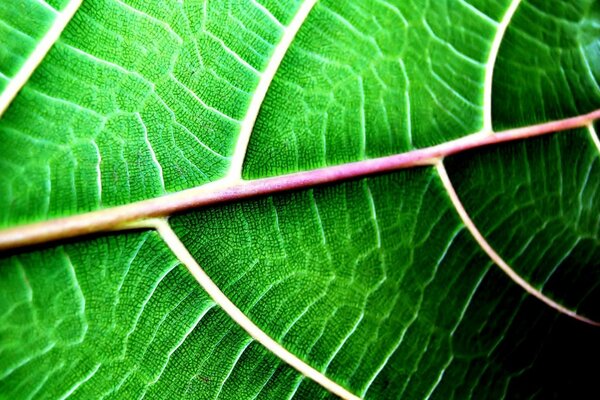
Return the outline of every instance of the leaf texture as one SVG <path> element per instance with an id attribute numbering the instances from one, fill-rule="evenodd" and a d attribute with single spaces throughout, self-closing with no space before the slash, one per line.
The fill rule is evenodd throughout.
<path id="1" fill-rule="evenodd" d="M 0 245 L 21 234 L 26 246 L 7 245 L 0 255 L 0 398 L 301 398 L 574 398 L 592 390 L 596 372 L 582 366 L 599 355 L 598 326 L 600 235 L 600 146 L 594 121 L 600 108 L 600 8 L 594 0 L 544 2 L 540 0 L 456 1 L 190 1 L 84 0 L 0 118 Z M 69 2 L 24 1 L 0 6 L 0 96 L 24 65 Z M 375 171 L 364 166 L 399 155 L 407 160 Z M 74 234 L 72 220 L 81 216 L 88 221 Z M 55 238 L 43 236 L 52 228 L 60 233 Z M 138 208 L 140 217 L 126 217 Z"/>

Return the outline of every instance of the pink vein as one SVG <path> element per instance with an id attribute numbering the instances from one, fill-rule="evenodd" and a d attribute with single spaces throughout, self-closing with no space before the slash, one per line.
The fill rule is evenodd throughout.
<path id="1" fill-rule="evenodd" d="M 355 178 L 417 166 L 433 165 L 443 157 L 484 146 L 523 139 L 585 126 L 594 120 L 600 118 L 600 109 L 587 114 L 566 119 L 509 130 L 492 134 L 478 133 L 438 145 L 386 157 L 377 158 L 274 177 L 238 182 L 230 186 L 208 185 L 193 188 L 160 197 L 102 210 L 15 227 L 0 231 L 0 251 L 88 234 L 117 229 L 120 225 L 141 219 L 166 216 L 189 209 L 274 193 L 310 187 Z"/>

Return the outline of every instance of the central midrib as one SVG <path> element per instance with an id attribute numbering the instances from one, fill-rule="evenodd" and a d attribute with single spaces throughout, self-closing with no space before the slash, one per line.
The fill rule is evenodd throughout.
<path id="1" fill-rule="evenodd" d="M 0 251 L 106 231 L 119 230 L 121 225 L 149 218 L 162 217 L 186 210 L 281 192 L 306 188 L 418 166 L 432 166 L 445 157 L 451 155 L 485 146 L 524 139 L 587 126 L 600 117 L 600 109 L 587 114 L 562 120 L 503 131 L 491 135 L 482 131 L 442 144 L 385 157 L 376 158 L 273 177 L 250 180 L 233 180 L 226 178 L 201 186 L 155 198 L 140 201 L 124 205 L 10 228 L 0 231 Z"/>

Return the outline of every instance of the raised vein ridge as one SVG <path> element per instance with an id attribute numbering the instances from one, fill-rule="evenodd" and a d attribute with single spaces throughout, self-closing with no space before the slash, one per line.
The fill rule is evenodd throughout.
<path id="1" fill-rule="evenodd" d="M 101 210 L 14 227 L 0 231 L 0 251 L 105 231 L 119 230 L 121 225 L 149 218 L 161 217 L 190 209 L 291 190 L 299 189 L 387 172 L 418 166 L 435 165 L 438 160 L 446 156 L 489 145 L 524 139 L 587 126 L 594 120 L 600 118 L 600 109 L 587 114 L 556 121 L 503 131 L 492 135 L 482 131 L 438 145 L 394 155 L 273 177 L 244 181 L 232 181 L 226 178 L 204 185 L 159 197 Z"/>
<path id="2" fill-rule="evenodd" d="M 250 104 L 246 114 L 241 123 L 240 132 L 236 144 L 227 176 L 224 178 L 234 181 L 241 180 L 242 168 L 250 138 L 257 117 L 267 92 L 278 69 L 282 61 L 297 33 L 315 4 L 318 0 L 306 0 L 300 7 L 293 19 L 287 27 L 282 28 L 284 33 L 279 43 L 275 48 L 271 58 L 265 70 L 260 76 L 259 83 L 254 93 Z"/>
<path id="3" fill-rule="evenodd" d="M 509 24 L 522 0 L 513 0 L 497 27 L 496 33 L 490 50 L 490 54 L 486 66 L 486 70 L 484 84 L 484 107 L 483 130 L 491 133 L 493 132 L 492 119 L 492 100 L 493 74 L 500 48 Z"/>
<path id="4" fill-rule="evenodd" d="M 146 220 L 142 225 L 136 225 L 132 227 L 145 227 L 155 229 L 178 259 L 183 263 L 195 279 L 219 306 L 241 327 L 251 336 L 283 361 L 334 394 L 344 399 L 359 400 L 360 398 L 327 377 L 290 352 L 268 335 L 250 320 L 220 289 L 200 266 L 184 245 L 165 219 Z"/>
<path id="5" fill-rule="evenodd" d="M 582 316 L 558 303 L 545 295 L 539 290 L 535 288 L 522 277 L 502 259 L 502 258 L 491 246 L 480 232 L 475 224 L 469 216 L 453 186 L 444 166 L 441 160 L 436 165 L 436 169 L 446 191 L 459 216 L 468 230 L 481 248 L 508 277 L 527 292 L 535 297 L 550 307 L 561 313 L 585 323 L 600 327 L 600 322 L 592 320 L 586 317 Z"/>
<path id="6" fill-rule="evenodd" d="M 0 118 L 16 95 L 25 84 L 53 45 L 58 39 L 60 35 L 81 5 L 82 0 L 71 0 L 62 12 L 58 13 L 52 26 L 44 36 L 22 66 L 16 76 L 11 79 L 5 89 L 0 96 Z"/>
<path id="7" fill-rule="evenodd" d="M 600 152 L 600 140 L 594 127 L 593 123 L 590 123 L 588 126 L 588 131 L 593 142 L 599 152 Z"/>

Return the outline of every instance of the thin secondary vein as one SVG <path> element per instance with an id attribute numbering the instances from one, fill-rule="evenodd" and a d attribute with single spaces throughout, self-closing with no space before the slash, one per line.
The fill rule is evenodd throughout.
<path id="1" fill-rule="evenodd" d="M 483 123 L 483 131 L 491 133 L 493 132 L 492 121 L 492 98 L 493 76 L 494 69 L 498 56 L 500 47 L 505 35 L 508 26 L 522 0 L 512 0 L 500 23 L 497 27 L 496 33 L 490 49 L 490 53 L 485 68 L 484 91 L 483 106 L 484 110 Z"/>
<path id="2" fill-rule="evenodd" d="M 156 230 L 173 253 L 187 268 L 197 281 L 210 296 L 230 317 L 252 337 L 285 362 L 306 376 L 336 395 L 346 399 L 358 400 L 359 398 L 306 363 L 290 352 L 269 336 L 251 321 L 219 288 L 199 265 L 165 219 L 155 219 L 147 222 L 147 226 L 152 227 Z"/>
<path id="3" fill-rule="evenodd" d="M 471 12 L 480 17 L 487 22 L 488 22 L 496 26 L 498 25 L 498 22 L 493 19 L 473 5 L 471 4 L 467 1 L 463 0 L 459 0 L 460 3 L 471 11 Z"/>
<path id="4" fill-rule="evenodd" d="M 72 0 L 61 13 L 57 14 L 56 18 L 53 24 L 38 44 L 14 77 L 8 84 L 5 89 L 0 95 L 0 118 L 16 95 L 25 84 L 50 49 L 58 39 L 60 35 L 81 4 L 82 0 Z"/>
<path id="5" fill-rule="evenodd" d="M 94 365 L 94 366 L 83 378 L 75 383 L 67 392 L 62 395 L 59 399 L 62 400 L 69 398 L 76 390 L 91 379 L 96 373 L 100 368 L 102 364 L 98 363 Z"/>
<path id="6" fill-rule="evenodd" d="M 197 187 L 125 205 L 0 230 L 0 251 L 94 233 L 122 229 L 123 224 L 146 219 L 171 215 L 176 212 L 243 199 L 286 191 L 313 187 L 325 184 L 418 166 L 435 165 L 440 158 L 484 146 L 529 138 L 590 125 L 593 120 L 600 118 L 600 109 L 590 113 L 575 117 L 527 127 L 508 130 L 490 136 L 487 132 L 479 132 L 442 144 L 390 156 L 377 158 L 273 177 L 244 181 L 231 181 L 228 177 Z"/>
<path id="7" fill-rule="evenodd" d="M 594 143 L 598 151 L 600 152 L 600 140 L 594 127 L 593 123 L 590 123 L 587 128 L 588 128 L 589 133 L 593 143 Z"/>
<path id="8" fill-rule="evenodd" d="M 259 9 L 266 17 L 279 27 L 285 30 L 285 26 L 263 5 L 257 1 L 256 0 L 252 0 L 253 5 Z"/>
<path id="9" fill-rule="evenodd" d="M 381 248 L 381 233 L 378 221 L 377 213 L 374 198 L 372 194 L 371 190 L 367 182 L 365 182 L 367 198 L 369 204 L 369 208 L 371 213 L 371 219 L 372 219 L 376 235 L 377 248 Z"/>
<path id="10" fill-rule="evenodd" d="M 41 5 L 45 8 L 50 11 L 54 14 L 58 14 L 58 11 L 46 2 L 47 1 L 41 0 L 37 0 L 37 3 Z"/>
<path id="11" fill-rule="evenodd" d="M 223 50 L 237 60 L 241 64 L 253 73 L 260 76 L 260 72 L 253 66 L 233 50 L 221 39 L 216 35 L 207 29 L 202 32 L 221 46 Z"/>
<path id="12" fill-rule="evenodd" d="M 149 139 L 147 126 L 145 124 L 139 112 L 136 112 L 135 115 L 142 128 L 144 135 L 144 140 L 147 147 L 149 151 L 151 158 L 156 169 L 160 180 L 161 187 L 163 192 L 166 192 L 165 183 L 162 166 L 158 160 L 157 156 Z"/>
<path id="13" fill-rule="evenodd" d="M 227 178 L 233 181 L 239 181 L 241 177 L 243 164 L 251 134 L 253 130 L 255 122 L 267 92 L 278 69 L 282 61 L 297 33 L 315 4 L 317 0 L 305 0 L 298 10 L 291 22 L 285 30 L 283 35 L 279 43 L 275 48 L 272 56 L 266 68 L 262 73 L 257 87 L 255 91 L 245 117 L 242 121 L 240 131 L 231 161 L 229 172 Z"/>
<path id="14" fill-rule="evenodd" d="M 464 224 L 481 248 L 508 277 L 527 292 L 537 298 L 550 307 L 565 315 L 594 326 L 600 326 L 600 322 L 595 321 L 580 315 L 544 295 L 541 291 L 535 288 L 523 278 L 502 259 L 485 239 L 471 219 L 459 198 L 455 190 L 442 162 L 441 161 L 436 164 L 436 169 L 451 201 Z"/>
<path id="15" fill-rule="evenodd" d="M 102 207 L 103 202 L 102 199 L 102 187 L 103 189 L 102 180 L 102 170 L 101 166 L 102 162 L 102 158 L 100 150 L 98 145 L 93 138 L 90 143 L 96 151 L 97 158 L 96 169 L 96 185 L 98 189 L 98 204 Z M 49 204 L 48 207 L 49 209 Z"/>
<path id="16" fill-rule="evenodd" d="M 239 121 L 216 108 L 209 105 L 200 98 L 196 93 L 183 83 L 174 75 L 170 74 L 171 79 L 180 87 L 187 93 L 191 96 L 204 108 L 208 110 L 213 112 L 219 116 L 229 121 L 237 124 L 241 121 Z"/>

